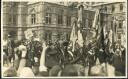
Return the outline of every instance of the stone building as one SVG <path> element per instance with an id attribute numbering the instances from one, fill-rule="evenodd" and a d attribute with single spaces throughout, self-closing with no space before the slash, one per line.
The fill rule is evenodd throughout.
<path id="1" fill-rule="evenodd" d="M 113 41 L 115 42 L 119 42 L 118 43 L 123 45 L 126 44 L 126 25 L 127 27 L 126 22 L 126 10 L 127 12 L 126 7 L 126 3 L 124 2 L 112 2 L 110 3 L 105 3 L 92 5 L 92 8 L 95 9 L 100 9 L 100 8 L 104 9 L 103 12 L 105 14 L 104 17 L 105 17 L 103 21 L 103 23 L 105 23 L 104 27 L 108 28 L 108 30 L 109 32 L 111 28 L 113 32 L 113 39 L 114 37 Z"/>
<path id="2" fill-rule="evenodd" d="M 3 21 L 3 26 L 2 24 L 3 30 L 3 38 L 6 39 L 9 33 L 13 38 L 18 39 L 20 39 L 18 40 L 22 39 L 23 35 L 24 37 L 23 32 L 25 29 L 24 29 L 27 25 L 27 17 L 26 19 L 27 15 L 27 2 L 3 2 L 2 9 L 3 9 L 2 13 L 3 15 L 3 19 L 2 17 Z"/>
<path id="3" fill-rule="evenodd" d="M 36 34 L 35 36 L 39 37 L 41 39 L 50 40 L 53 42 L 57 39 L 61 39 L 66 40 L 64 39 L 69 39 L 71 30 L 72 28 L 72 20 L 74 17 L 78 18 L 78 11 L 79 11 L 78 7 L 73 7 L 68 5 L 70 4 L 64 5 L 59 3 L 39 2 L 33 2 L 35 3 L 29 2 L 3 2 L 3 25 L 4 39 L 9 33 L 13 33 L 15 37 L 14 38 L 19 40 L 24 38 L 24 31 L 27 29 L 32 29 Z M 100 7 L 104 8 L 104 10 L 106 15 L 104 16 L 105 18 L 103 21 L 104 25 L 108 26 L 105 28 L 114 29 L 115 26 L 116 28 L 116 29 L 114 33 L 116 37 L 114 37 L 115 39 L 113 40 L 119 40 L 123 39 L 123 36 L 121 35 L 125 35 L 125 30 L 124 32 L 126 26 L 124 25 L 123 25 L 125 21 L 125 12 L 126 7 L 125 3 L 120 2 L 116 2 L 112 3 L 98 3 L 100 4 L 94 3 L 84 3 L 83 20 L 83 30 L 85 34 L 85 36 L 83 36 L 88 38 L 88 41 L 92 35 L 92 31 L 91 33 L 93 21 L 94 20 L 95 10 L 102 8 Z"/>
<path id="4" fill-rule="evenodd" d="M 71 20 L 72 18 L 77 16 L 77 9 L 72 9 L 66 6 L 61 5 L 53 3 L 45 2 L 38 2 L 36 3 L 28 4 L 28 27 L 31 28 L 29 27 L 33 28 L 33 30 L 37 31 L 38 37 L 39 35 L 41 39 L 45 39 L 49 40 L 54 41 L 57 39 L 64 39 L 69 38 L 70 33 L 71 29 Z"/>

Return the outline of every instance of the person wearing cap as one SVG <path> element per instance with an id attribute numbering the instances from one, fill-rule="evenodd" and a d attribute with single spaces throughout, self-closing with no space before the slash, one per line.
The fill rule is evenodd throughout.
<path id="1" fill-rule="evenodd" d="M 8 35 L 8 40 L 7 49 L 8 51 L 7 52 L 10 65 L 11 64 L 13 63 L 14 59 L 14 48 L 15 46 L 14 41 L 11 35 Z"/>
<path id="2" fill-rule="evenodd" d="M 122 69 L 122 63 L 121 58 L 119 53 L 122 52 L 118 49 L 120 48 L 117 48 L 114 55 L 113 56 L 113 66 L 114 66 L 116 71 L 120 72 Z"/>
<path id="3" fill-rule="evenodd" d="M 62 61 L 63 66 L 64 65 L 69 64 L 73 57 L 72 56 L 68 50 L 67 50 L 69 43 L 68 41 L 64 41 L 62 44 L 62 48 L 61 49 L 63 53 L 62 56 L 63 56 Z"/>
<path id="4" fill-rule="evenodd" d="M 59 53 L 55 46 L 50 42 L 49 43 L 47 46 L 47 48 L 45 52 L 46 53 L 45 56 L 45 64 L 48 69 L 48 72 L 53 66 L 58 65 L 59 65 L 59 56 L 58 58 Z"/>
<path id="5" fill-rule="evenodd" d="M 27 64 L 26 62 L 27 66 L 27 67 L 31 67 L 31 69 L 34 64 L 34 52 L 35 54 L 34 49 L 34 45 L 35 47 L 34 42 L 32 39 L 27 45 L 27 53 L 26 57 L 27 59 Z"/>

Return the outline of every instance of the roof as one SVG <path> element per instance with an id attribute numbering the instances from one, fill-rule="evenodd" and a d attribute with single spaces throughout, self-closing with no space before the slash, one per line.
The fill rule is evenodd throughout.
<path id="1" fill-rule="evenodd" d="M 93 5 L 92 4 L 93 7 L 97 6 L 108 5 L 121 3 L 126 3 L 124 2 L 107 2 L 109 3 L 104 3 Z"/>

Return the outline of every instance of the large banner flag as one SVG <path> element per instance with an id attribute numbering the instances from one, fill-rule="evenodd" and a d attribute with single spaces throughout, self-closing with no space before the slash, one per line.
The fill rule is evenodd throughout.
<path id="1" fill-rule="evenodd" d="M 72 27 L 72 29 L 70 37 L 70 46 L 72 46 L 72 52 L 76 51 L 75 50 L 75 45 L 78 37 L 77 34 L 77 21 L 78 20 L 74 19 Z"/>
<path id="2" fill-rule="evenodd" d="M 72 52 L 74 52 L 77 47 L 83 47 L 84 40 L 83 37 L 81 27 L 81 20 L 78 19 L 78 23 L 76 19 L 73 23 L 73 27 L 71 32 L 70 41 L 70 45 L 72 48 Z M 77 45 L 79 46 L 76 46 Z"/>
<path id="3" fill-rule="evenodd" d="M 92 27 L 95 28 L 96 28 L 96 25 L 98 21 L 99 11 L 100 10 L 96 10 L 93 23 Z"/>
<path id="4" fill-rule="evenodd" d="M 78 28 L 77 34 L 78 38 L 77 36 L 78 40 L 77 38 L 77 44 L 81 47 L 83 47 L 84 39 L 83 38 L 81 26 L 82 24 L 82 20 L 80 19 L 78 19 L 78 24 L 77 22 Z"/>
<path id="5" fill-rule="evenodd" d="M 47 67 L 45 65 L 45 59 L 46 51 L 48 47 L 47 45 L 46 47 L 46 42 L 44 42 L 43 45 L 43 50 L 41 54 L 40 63 L 39 71 L 42 72 L 43 71 L 47 71 Z"/>
<path id="6" fill-rule="evenodd" d="M 99 35 L 100 25 L 100 14 L 99 10 L 96 10 L 93 22 L 92 27 L 95 28 L 95 32 L 93 32 L 93 37 L 95 38 L 99 38 L 98 35 Z"/>

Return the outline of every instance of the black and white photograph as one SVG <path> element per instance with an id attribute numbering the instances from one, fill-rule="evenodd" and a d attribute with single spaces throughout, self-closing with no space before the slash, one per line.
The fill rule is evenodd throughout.
<path id="1" fill-rule="evenodd" d="M 45 78 L 43 79 L 50 78 L 93 78 L 91 79 L 98 78 L 127 78 L 127 1 L 123 0 L 116 1 L 114 0 L 82 0 L 74 0 L 76 1 L 70 0 L 38 0 L 22 0 L 24 1 L 18 0 L 2 0 L 1 5 L 1 72 L 2 78 Z"/>

